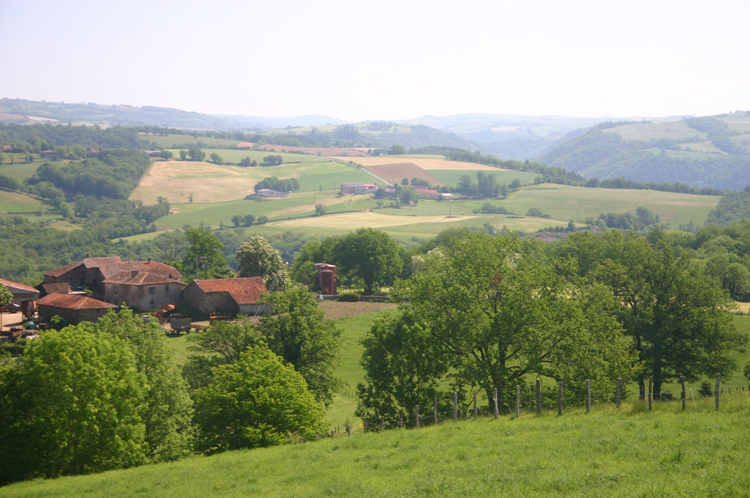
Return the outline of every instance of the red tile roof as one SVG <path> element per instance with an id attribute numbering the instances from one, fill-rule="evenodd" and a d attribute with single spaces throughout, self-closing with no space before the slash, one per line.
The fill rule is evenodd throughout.
<path id="1" fill-rule="evenodd" d="M 44 273 L 44 275 L 55 277 L 59 277 L 82 265 L 87 269 L 94 268 L 98 268 L 106 280 L 110 277 L 121 272 L 136 270 L 140 272 L 148 272 L 161 275 L 169 279 L 178 280 L 181 278 L 181 274 L 173 267 L 165 264 L 153 261 L 123 261 L 118 257 L 94 257 L 85 259 Z"/>
<path id="2" fill-rule="evenodd" d="M 1 283 L 10 289 L 11 287 L 23 291 L 34 293 L 38 293 L 38 290 L 30 286 L 19 283 L 13 282 L 8 280 L 0 279 L 0 283 Z"/>
<path id="3" fill-rule="evenodd" d="M 228 292 L 238 305 L 256 304 L 262 293 L 269 293 L 261 277 L 247 277 L 245 278 L 237 278 L 206 280 L 194 280 L 194 283 L 205 293 Z"/>
<path id="4" fill-rule="evenodd" d="M 136 270 L 126 270 L 107 277 L 104 283 L 107 284 L 140 285 L 150 285 L 176 283 L 185 286 L 186 284 L 177 281 L 173 278 L 168 278 L 168 275 Z M 137 272 L 135 276 L 133 275 L 134 271 Z"/>
<path id="5" fill-rule="evenodd" d="M 46 294 L 69 294 L 71 291 L 70 285 L 67 283 L 55 283 L 51 284 L 43 284 L 42 286 Z"/>
<path id="6" fill-rule="evenodd" d="M 427 189 L 423 190 L 417 190 L 417 193 L 422 196 L 435 197 L 437 197 L 440 193 L 436 190 Z"/>
<path id="7" fill-rule="evenodd" d="M 112 304 L 101 301 L 85 296 L 73 294 L 50 294 L 37 301 L 38 306 L 45 306 L 66 309 L 78 310 L 85 309 L 94 309 L 117 308 L 117 306 Z"/>

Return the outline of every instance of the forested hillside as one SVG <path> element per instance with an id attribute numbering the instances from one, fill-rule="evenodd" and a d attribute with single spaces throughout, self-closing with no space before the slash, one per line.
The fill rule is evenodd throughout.
<path id="1" fill-rule="evenodd" d="M 551 151 L 536 158 L 541 163 L 568 169 L 588 178 L 596 177 L 601 179 L 621 177 L 642 182 L 679 182 L 698 187 L 710 187 L 722 189 L 741 189 L 750 183 L 750 123 L 746 112 L 714 117 L 689 118 L 682 121 L 653 123 L 602 123 L 560 145 Z"/>

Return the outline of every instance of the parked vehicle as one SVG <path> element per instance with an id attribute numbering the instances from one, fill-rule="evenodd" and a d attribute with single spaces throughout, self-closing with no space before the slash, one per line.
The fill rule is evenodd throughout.
<path id="1" fill-rule="evenodd" d="M 10 304 L 0 305 L 0 312 L 7 313 L 16 313 L 20 310 L 20 306 L 18 304 L 12 303 L 8 303 Z"/>

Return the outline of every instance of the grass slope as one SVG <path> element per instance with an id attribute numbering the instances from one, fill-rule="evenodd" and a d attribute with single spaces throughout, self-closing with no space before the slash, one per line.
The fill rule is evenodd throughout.
<path id="1" fill-rule="evenodd" d="M 121 497 L 153 496 L 168 497 L 214 496 L 320 497 L 325 496 L 635 496 L 745 496 L 750 485 L 750 440 L 745 436 L 750 427 L 750 413 L 747 395 L 736 395 L 732 405 L 717 413 L 702 403 L 699 412 L 641 411 L 642 406 L 624 407 L 619 413 L 610 406 L 597 408 L 588 415 L 577 409 L 561 417 L 524 415 L 518 420 L 485 418 L 458 423 L 449 422 L 418 430 L 390 430 L 381 434 L 373 433 L 259 450 L 229 452 L 211 457 L 197 457 L 176 462 L 93 475 L 20 483 L 2 489 L 4 497 L 116 496 Z"/>

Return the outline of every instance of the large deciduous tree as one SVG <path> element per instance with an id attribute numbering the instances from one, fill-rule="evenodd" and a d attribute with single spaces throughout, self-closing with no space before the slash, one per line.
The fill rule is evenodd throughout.
<path id="1" fill-rule="evenodd" d="M 268 242 L 264 237 L 259 235 L 253 237 L 239 248 L 236 254 L 236 258 L 238 262 L 239 273 L 241 277 L 249 277 L 258 276 L 262 277 L 266 285 L 270 289 L 274 284 L 276 290 L 284 289 L 288 282 L 288 275 L 285 263 L 278 252 Z"/>
<path id="2" fill-rule="evenodd" d="M 200 449 L 207 453 L 243 448 L 263 447 L 281 444 L 291 436 L 309 440 L 325 430 L 324 411 L 308 390 L 304 378 L 289 365 L 284 365 L 281 359 L 263 344 L 246 349 L 238 362 L 216 367 L 211 384 L 196 391 L 196 419 L 201 429 L 199 441 Z"/>
<path id="3" fill-rule="evenodd" d="M 144 450 L 144 426 L 139 415 L 146 390 L 146 377 L 135 369 L 133 356 L 127 344 L 119 338 L 89 331 L 84 328 L 69 327 L 61 331 L 47 331 L 41 338 L 30 342 L 25 351 L 23 361 L 14 367 L 3 371 L 0 386 L 0 412 L 5 428 L 0 433 L 0 460 L 3 470 L 1 479 L 6 482 L 34 477 L 51 477 L 96 472 L 135 465 L 146 461 Z"/>
<path id="4" fill-rule="evenodd" d="M 182 270 L 187 273 L 186 278 L 196 278 L 196 270 L 199 270 L 200 274 L 203 278 L 225 278 L 231 276 L 232 272 L 228 269 L 226 260 L 223 251 L 225 247 L 218 237 L 206 229 L 200 227 L 198 228 L 188 228 L 185 232 L 185 238 L 188 243 L 182 265 Z M 196 256 L 198 259 L 196 268 Z"/>
<path id="5" fill-rule="evenodd" d="M 565 382 L 568 393 L 582 397 L 586 378 L 591 379 L 596 399 L 609 399 L 613 394 L 617 377 L 627 377 L 631 374 L 633 359 L 622 336 L 622 329 L 614 317 L 617 308 L 611 292 L 604 286 L 589 286 L 561 261 L 551 265 L 543 265 L 522 254 L 520 245 L 514 237 L 494 237 L 482 234 L 471 234 L 459 240 L 444 254 L 432 250 L 410 281 L 399 282 L 394 290 L 395 299 L 409 298 L 411 302 L 401 307 L 409 309 L 425 323 L 451 369 L 447 376 L 453 390 L 464 391 L 468 386 L 484 390 L 489 401 L 494 396 L 493 389 L 498 388 L 501 399 L 509 405 L 517 384 L 526 388 L 529 376 L 544 376 Z"/>
<path id="6" fill-rule="evenodd" d="M 390 283 L 401 272 L 403 263 L 398 246 L 395 240 L 383 231 L 370 228 L 360 228 L 355 232 L 351 233 L 340 239 L 335 251 L 335 260 L 343 273 L 362 280 L 365 294 L 372 294 L 376 285 Z"/>
<path id="7" fill-rule="evenodd" d="M 560 247 L 560 253 L 573 255 L 579 259 L 582 273 L 610 287 L 620 302 L 618 317 L 631 341 L 631 347 L 637 353 L 641 366 L 638 380 L 642 391 L 647 377 L 654 376 L 654 398 L 660 398 L 662 385 L 684 375 L 688 381 L 696 381 L 701 376 L 720 372 L 729 377 L 737 366 L 731 353 L 740 349 L 747 343 L 747 336 L 736 331 L 727 311 L 732 307 L 728 292 L 722 289 L 718 280 L 706 273 L 704 266 L 687 255 L 678 253 L 663 241 L 652 243 L 633 232 L 625 234 L 615 230 L 608 230 L 602 237 L 596 237 L 586 233 L 576 234 Z"/>

